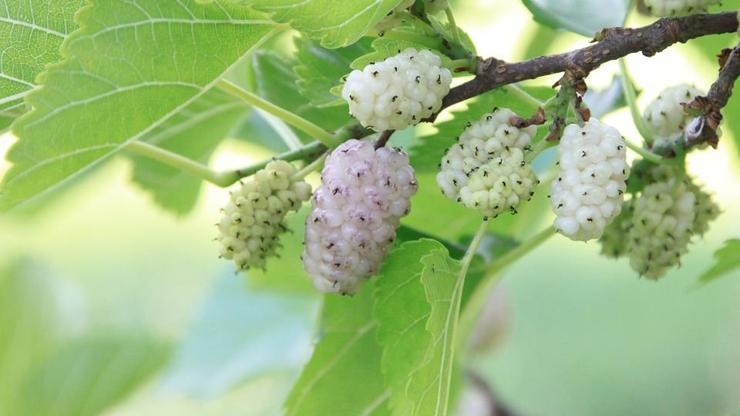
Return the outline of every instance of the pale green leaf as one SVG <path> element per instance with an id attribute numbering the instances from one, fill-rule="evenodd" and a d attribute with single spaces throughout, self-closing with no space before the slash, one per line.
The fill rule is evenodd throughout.
<path id="1" fill-rule="evenodd" d="M 88 338 L 74 342 L 53 354 L 45 361 L 40 363 L 29 379 L 24 383 L 20 398 L 20 407 L 17 414 L 27 416 L 88 416 L 99 415 L 106 409 L 122 400 L 145 382 L 161 367 L 168 355 L 169 348 L 163 344 L 145 336 L 125 335 Z"/>
<path id="2" fill-rule="evenodd" d="M 700 276 L 700 283 L 705 284 L 715 280 L 740 267 L 740 239 L 730 239 L 725 242 L 725 245 L 714 253 L 715 261 L 713 266 Z"/>
<path id="3" fill-rule="evenodd" d="M 431 313 L 431 306 L 427 301 L 425 288 L 420 279 L 425 267 L 421 260 L 432 252 L 442 250 L 444 246 L 433 240 L 426 239 L 403 243 L 392 251 L 386 259 L 375 285 L 375 302 L 373 314 L 378 324 L 377 338 L 383 349 L 381 365 L 385 379 L 391 391 L 390 404 L 395 414 L 404 414 L 398 411 L 407 409 L 406 401 L 414 399 L 406 397 L 406 387 L 410 374 L 422 365 L 432 342 L 432 334 L 425 328 Z"/>
<path id="4" fill-rule="evenodd" d="M 167 390 L 173 390 L 202 398 L 212 399 L 222 395 L 239 384 L 255 379 L 262 375 L 282 371 L 297 372 L 310 352 L 311 331 L 318 304 L 317 297 L 292 294 L 280 294 L 261 292 L 248 287 L 242 277 L 229 272 L 219 277 L 184 338 L 179 343 L 174 358 L 165 375 L 164 385 Z"/>
<path id="5" fill-rule="evenodd" d="M 208 91 L 226 71 L 273 29 L 273 24 L 262 15 L 243 6 L 216 3 L 206 6 L 190 1 L 165 2 L 109 0 L 96 0 L 81 10 L 77 16 L 82 28 L 69 37 L 63 48 L 64 62 L 50 68 L 39 77 L 44 87 L 26 98 L 35 109 L 20 119 L 13 130 L 21 140 L 9 151 L 8 159 L 15 164 L 4 179 L 0 208 L 13 207 L 54 190 L 64 183 L 76 177 L 118 150 L 127 142 L 141 139 Z"/>
<path id="6" fill-rule="evenodd" d="M 410 374 L 406 382 L 406 393 L 407 401 L 402 409 L 393 409 L 399 415 L 446 415 L 453 402 L 452 397 L 453 391 L 452 387 L 455 374 L 455 338 L 461 304 L 463 285 L 460 276 L 461 265 L 458 261 L 451 259 L 444 248 L 433 250 L 421 259 L 423 266 L 421 281 L 425 288 L 427 301 L 431 306 L 431 312 L 426 323 L 426 329 L 431 335 L 432 341 L 427 352 L 426 362 Z"/>
<path id="7" fill-rule="evenodd" d="M 5 130 L 13 120 L 24 112 L 23 98 L 35 87 L 37 75 L 42 72 L 46 65 L 59 61 L 61 57 L 59 50 L 66 36 L 76 28 L 73 18 L 76 11 L 84 4 L 84 0 L 0 0 L 0 45 L 2 45 L 2 55 L 0 59 L 0 131 Z"/>
<path id="8" fill-rule="evenodd" d="M 21 386 L 20 382 L 38 362 L 44 359 L 55 346 L 59 338 L 58 323 L 55 318 L 58 314 L 53 288 L 42 270 L 28 261 L 22 260 L 6 266 L 0 270 L 0 414 L 6 415 L 19 414 L 15 409 Z"/>
<path id="9" fill-rule="evenodd" d="M 630 0 L 522 0 L 524 4 L 532 13 L 537 21 L 557 29 L 566 29 L 588 37 L 592 37 L 601 30 L 605 28 L 622 26 L 629 10 Z"/>
<path id="10" fill-rule="evenodd" d="M 298 62 L 294 69 L 299 78 L 297 84 L 302 94 L 315 106 L 322 107 L 333 105 L 337 105 L 345 108 L 345 112 L 348 112 L 347 105 L 341 98 L 331 93 L 331 89 L 342 82 L 342 77 L 349 72 L 352 61 L 359 57 L 372 51 L 369 38 L 364 38 L 352 45 L 343 48 L 329 49 L 322 47 L 317 43 L 305 37 L 300 37 L 296 39 L 297 52 L 296 57 Z"/>
<path id="11" fill-rule="evenodd" d="M 212 89 L 141 138 L 141 140 L 189 158 L 206 164 L 217 146 L 235 127 L 240 119 L 246 116 L 248 109 L 241 101 L 217 89 Z M 183 215 L 194 209 L 202 183 L 201 179 L 188 174 L 182 171 L 144 157 L 133 157 L 135 164 L 133 180 L 151 193 L 155 201 L 164 208 L 176 214 Z"/>
<path id="12" fill-rule="evenodd" d="M 289 24 L 295 29 L 320 42 L 322 46 L 329 48 L 343 47 L 354 43 L 371 30 L 392 10 L 401 3 L 401 0 L 355 0 L 338 3 L 334 0 L 249 0 L 256 9 L 269 13 L 275 21 Z"/>
<path id="13" fill-rule="evenodd" d="M 387 404 L 389 393 L 385 386 L 380 364 L 382 351 L 376 339 L 377 324 L 372 315 L 373 299 L 373 281 L 369 281 L 354 297 L 344 297 L 334 294 L 325 295 L 321 321 L 320 339 L 311 358 L 291 392 L 286 403 L 286 416 L 322 416 L 331 415 L 354 416 L 378 416 L 389 415 Z"/>

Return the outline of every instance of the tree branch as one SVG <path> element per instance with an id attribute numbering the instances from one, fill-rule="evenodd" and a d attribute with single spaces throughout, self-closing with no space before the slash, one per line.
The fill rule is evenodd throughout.
<path id="1" fill-rule="evenodd" d="M 604 63 L 638 52 L 650 57 L 676 43 L 707 35 L 735 32 L 738 28 L 737 12 L 725 12 L 714 14 L 703 14 L 674 18 L 663 18 L 645 27 L 633 29 L 627 28 L 610 28 L 602 30 L 594 39 L 595 44 L 587 47 L 566 53 L 535 58 L 524 62 L 509 63 L 493 58 L 484 59 L 479 65 L 476 76 L 473 80 L 453 88 L 443 101 L 443 108 L 465 100 L 501 86 L 557 73 L 570 72 L 579 77 L 584 77 Z"/>
<path id="2" fill-rule="evenodd" d="M 734 49 L 725 49 L 720 56 L 720 70 L 717 81 L 712 85 L 706 97 L 698 97 L 685 106 L 688 112 L 699 112 L 699 116 L 693 119 L 686 128 L 684 147 L 688 148 L 699 145 L 709 144 L 716 148 L 719 140 L 718 129 L 723 117 L 720 110 L 726 106 L 731 96 L 735 82 L 740 75 L 740 43 Z"/>

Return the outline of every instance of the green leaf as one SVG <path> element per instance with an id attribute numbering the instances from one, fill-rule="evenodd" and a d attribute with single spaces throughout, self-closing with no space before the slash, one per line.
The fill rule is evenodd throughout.
<path id="1" fill-rule="evenodd" d="M 317 297 L 259 292 L 246 286 L 244 278 L 228 273 L 221 276 L 216 282 L 185 337 L 179 343 L 177 351 L 164 379 L 164 387 L 198 397 L 213 399 L 221 395 L 237 385 L 265 374 L 289 370 L 298 370 L 310 352 L 309 347 L 313 322 L 318 304 Z"/>
<path id="2" fill-rule="evenodd" d="M 26 260 L 20 260 L 6 266 L 0 272 L 0 415 L 22 414 L 15 410 L 21 388 L 21 382 L 35 365 L 44 359 L 55 346 L 59 338 L 57 317 L 59 312 L 56 303 L 55 294 L 50 281 L 38 267 Z"/>
<path id="3" fill-rule="evenodd" d="M 206 164 L 217 146 L 235 127 L 238 121 L 248 113 L 248 108 L 240 101 L 217 89 L 212 89 L 141 138 L 141 140 L 189 158 Z M 202 183 L 201 179 L 190 175 L 182 171 L 143 157 L 132 157 L 135 162 L 133 180 L 151 193 L 156 203 L 175 214 L 184 215 L 191 211 L 196 204 Z"/>
<path id="4" fill-rule="evenodd" d="M 622 26 L 629 11 L 629 0 L 590 0 L 586 1 L 578 0 L 521 0 L 539 22 L 557 29 L 563 28 L 588 37 L 592 37 L 604 28 Z"/>
<path id="5" fill-rule="evenodd" d="M 342 77 L 348 73 L 351 64 L 356 58 L 372 51 L 369 38 L 364 38 L 352 45 L 343 48 L 333 49 L 322 48 L 319 44 L 304 37 L 298 37 L 295 42 L 297 50 L 296 57 L 298 64 L 293 68 L 298 77 L 297 84 L 303 96 L 309 99 L 310 103 L 318 107 L 324 107 L 334 105 L 344 107 L 344 111 L 348 112 L 346 102 L 329 91 L 342 82 Z"/>
<path id="6" fill-rule="evenodd" d="M 100 414 L 106 409 L 119 402 L 150 378 L 163 364 L 168 354 L 168 348 L 161 343 L 144 336 L 127 335 L 85 339 L 75 342 L 60 350 L 41 364 L 24 385 L 21 395 L 21 407 L 17 414 L 28 416 L 60 415 L 91 416 Z"/>
<path id="7" fill-rule="evenodd" d="M 61 57 L 59 50 L 64 40 L 76 27 L 73 18 L 76 11 L 84 4 L 84 0 L 0 0 L 0 44 L 2 44 L 2 59 L 0 67 L 0 131 L 5 130 L 15 118 L 21 115 L 26 110 L 22 100 L 36 85 L 36 77 L 49 64 L 59 61 Z"/>
<path id="8" fill-rule="evenodd" d="M 311 121 L 329 131 L 334 131 L 351 120 L 347 107 L 318 108 L 311 104 L 307 98 L 300 94 L 296 87 L 299 78 L 293 70 L 294 62 L 283 57 L 274 52 L 263 50 L 254 52 L 252 59 L 252 67 L 254 74 L 254 91 L 263 98 L 277 105 Z M 316 139 L 300 131 L 295 132 L 305 143 Z"/>
<path id="9" fill-rule="evenodd" d="M 312 356 L 290 394 L 285 407 L 285 416 L 319 416 L 332 415 L 355 416 L 376 416 L 389 415 L 387 404 L 389 393 L 385 386 L 380 364 L 382 351 L 376 340 L 377 323 L 372 316 L 374 281 L 368 281 L 355 297 L 343 297 L 333 294 L 325 295 L 321 321 L 321 338 Z"/>
<path id="10" fill-rule="evenodd" d="M 109 0 L 95 0 L 76 15 L 82 27 L 67 39 L 62 50 L 65 61 L 51 67 L 39 77 L 44 87 L 26 98 L 35 109 L 17 121 L 14 130 L 20 140 L 9 152 L 8 159 L 15 164 L 4 178 L 0 208 L 9 208 L 26 202 L 54 190 L 64 183 L 75 178 L 117 151 L 127 142 L 141 139 L 208 91 L 228 69 L 272 30 L 273 24 L 261 15 L 242 6 L 220 4 L 198 5 L 193 1 L 164 2 Z"/>
<path id="11" fill-rule="evenodd" d="M 715 280 L 732 271 L 740 266 L 740 239 L 730 239 L 725 242 L 725 246 L 718 250 L 714 254 L 715 260 L 715 264 L 700 277 L 700 283 L 705 284 Z"/>
<path id="12" fill-rule="evenodd" d="M 405 387 L 407 400 L 403 408 L 393 410 L 403 415 L 447 415 L 452 402 L 452 386 L 455 375 L 455 356 L 454 352 L 459 310 L 460 312 L 463 286 L 460 274 L 461 263 L 452 259 L 443 247 L 432 251 L 421 259 L 423 266 L 421 281 L 425 288 L 426 298 L 431 308 L 431 312 L 427 320 L 426 329 L 431 335 L 432 339 L 425 362 L 408 376 Z"/>
<path id="13" fill-rule="evenodd" d="M 398 411 L 407 408 L 406 386 L 410 374 L 421 365 L 432 342 L 432 336 L 425 326 L 431 312 L 431 307 L 426 298 L 425 288 L 421 281 L 421 276 L 426 266 L 420 260 L 434 251 L 443 250 L 443 246 L 434 240 L 425 239 L 403 243 L 394 249 L 385 260 L 382 269 L 377 278 L 375 286 L 373 315 L 378 323 L 377 340 L 383 348 L 381 367 L 387 383 L 391 391 L 390 404 L 395 414 L 403 414 Z"/>
<path id="14" fill-rule="evenodd" d="M 249 1 L 257 10 L 268 12 L 275 21 L 289 24 L 295 29 L 305 34 L 312 39 L 320 41 L 321 45 L 328 48 L 335 48 L 347 46 L 355 42 L 367 33 L 392 10 L 400 4 L 402 0 L 355 0 L 343 2 L 339 4 L 334 0 L 253 0 Z"/>

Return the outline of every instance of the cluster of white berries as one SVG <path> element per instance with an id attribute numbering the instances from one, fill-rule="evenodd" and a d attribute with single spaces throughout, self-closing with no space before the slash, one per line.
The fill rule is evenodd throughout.
<path id="1" fill-rule="evenodd" d="M 310 199 L 311 187 L 305 181 L 293 178 L 297 169 L 287 161 L 273 161 L 242 184 L 240 189 L 231 193 L 230 200 L 224 209 L 221 221 L 217 224 L 220 234 L 217 238 L 221 244 L 221 257 L 233 260 L 239 269 L 245 270 L 251 267 L 259 268 L 264 267 L 266 259 L 275 254 L 280 233 L 286 230 L 283 221 L 288 212 L 298 210 L 304 201 Z"/>
<path id="2" fill-rule="evenodd" d="M 438 111 L 441 107 L 443 97 L 449 92 L 452 76 L 450 71 L 443 67 L 440 57 L 428 50 L 419 51 L 409 48 L 381 62 L 371 64 L 360 70 L 353 70 L 347 78 L 341 96 L 348 102 L 350 112 L 363 126 L 378 131 L 393 129 L 402 129 L 420 122 Z"/>
<path id="3" fill-rule="evenodd" d="M 645 6 L 648 12 L 656 16 L 663 17 L 678 16 L 705 12 L 710 5 L 719 4 L 722 0 L 644 0 Z"/>
<path id="4" fill-rule="evenodd" d="M 390 244 L 394 242 L 400 218 L 409 213 L 411 196 L 417 191 L 417 183 L 407 155 L 400 150 L 383 147 L 376 150 L 373 143 L 353 139 L 342 144 L 333 151 L 326 161 L 322 174 L 322 184 L 315 193 L 312 200 L 312 211 L 306 222 L 305 247 L 303 255 L 304 267 L 318 291 L 354 294 L 365 279 L 378 271 Z"/>
<path id="5" fill-rule="evenodd" d="M 607 229 L 601 239 L 602 253 L 610 257 L 629 256 L 632 268 L 640 274 L 649 278 L 656 279 L 664 275 L 669 268 L 679 263 L 681 256 L 687 252 L 687 247 L 693 235 L 703 235 L 708 229 L 709 223 L 719 215 L 720 211 L 710 195 L 688 179 L 677 182 L 675 178 L 676 173 L 665 167 L 656 166 L 646 171 L 640 176 L 649 183 L 641 190 L 640 196 L 635 196 L 624 205 L 622 213 Z"/>
<path id="6" fill-rule="evenodd" d="M 620 212 L 629 171 L 626 161 L 625 141 L 616 129 L 591 118 L 582 128 L 575 123 L 566 127 L 559 145 L 559 158 L 560 172 L 552 186 L 551 203 L 556 216 L 555 225 L 557 231 L 573 240 L 587 241 L 601 236 L 605 228 Z"/>
<path id="7" fill-rule="evenodd" d="M 695 195 L 688 188 L 686 183 L 670 181 L 658 182 L 646 186 L 641 195 L 635 202 L 635 206 L 629 238 L 630 266 L 642 275 L 654 279 L 663 275 L 666 270 L 679 262 L 681 255 L 685 254 L 692 234 L 692 228 L 695 218 Z"/>
<path id="8" fill-rule="evenodd" d="M 521 201 L 530 199 L 538 182 L 536 176 L 525 159 L 524 154 L 536 132 L 536 126 L 517 128 L 511 122 L 517 115 L 509 109 L 501 108 L 493 111 L 470 125 L 443 157 L 437 177 L 437 181 L 444 195 L 463 204 L 467 207 L 477 209 L 487 217 L 494 217 L 506 210 L 515 211 Z"/>
<path id="9" fill-rule="evenodd" d="M 655 100 L 650 103 L 645 110 L 644 117 L 648 124 L 653 140 L 653 147 L 673 146 L 679 140 L 681 140 L 684 134 L 684 128 L 691 119 L 691 116 L 685 112 L 682 103 L 688 103 L 698 96 L 703 95 L 701 91 L 691 86 L 684 84 L 670 87 L 662 91 Z"/>

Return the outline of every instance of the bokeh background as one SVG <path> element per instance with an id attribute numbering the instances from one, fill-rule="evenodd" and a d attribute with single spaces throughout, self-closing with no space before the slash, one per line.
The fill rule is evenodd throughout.
<path id="1" fill-rule="evenodd" d="M 306 277 L 294 268 L 277 266 L 266 275 L 234 275 L 232 264 L 218 259 L 214 225 L 228 193 L 206 185 L 195 212 L 177 218 L 153 204 L 149 195 L 130 183 L 131 162 L 119 157 L 33 212 L 0 217 L 0 414 L 15 415 L 272 415 L 280 413 L 280 405 L 311 351 L 320 297 L 309 288 Z M 699 151 L 689 156 L 689 172 L 714 193 L 724 212 L 701 241 L 693 244 L 681 267 L 659 282 L 638 279 L 626 262 L 599 257 L 597 244 L 578 244 L 557 236 L 505 272 L 501 287 L 507 324 L 494 349 L 468 358 L 467 365 L 478 369 L 502 401 L 523 415 L 718 415 L 740 415 L 740 270 L 702 287 L 697 285 L 698 276 L 712 264 L 712 255 L 726 239 L 740 236 L 740 164 L 731 131 L 726 131 L 718 150 Z M 482 54 L 512 61 L 586 45 L 588 38 L 540 27 L 519 1 L 464 0 L 453 3 L 459 23 L 469 32 Z M 640 90 L 642 107 L 663 88 L 683 81 L 707 89 L 717 72 L 708 55 L 715 54 L 716 39 L 673 47 L 652 59 L 632 55 L 627 61 Z M 269 156 L 271 150 L 234 136 L 220 147 L 211 165 L 223 168 L 237 166 Z M 639 138 L 626 108 L 607 115 L 604 120 L 635 141 Z M 448 218 L 410 218 L 411 223 L 428 224 L 448 238 L 461 238 L 467 231 L 448 226 Z M 588 78 L 591 89 L 608 89 L 618 68 L 610 62 Z M 264 122 L 249 133 L 267 142 L 278 139 Z M 542 228 L 551 219 L 548 215 L 519 230 L 521 238 Z M 8 133 L 0 138 L 0 155 L 16 140 Z M 640 26 L 649 20 L 634 14 L 627 23 Z M 548 78 L 527 85 L 548 85 L 558 78 Z M 290 54 L 290 41 L 278 42 Z M 9 166 L 0 161 L 0 174 Z"/>

